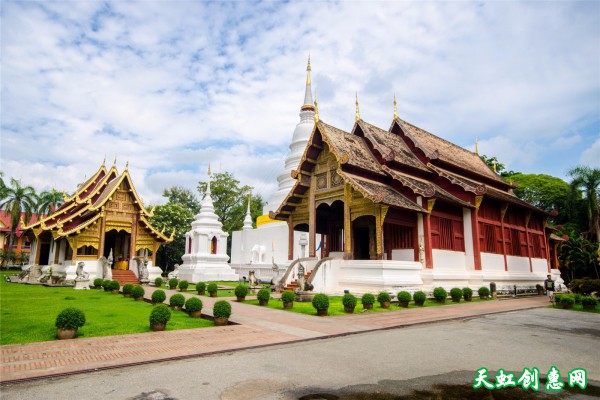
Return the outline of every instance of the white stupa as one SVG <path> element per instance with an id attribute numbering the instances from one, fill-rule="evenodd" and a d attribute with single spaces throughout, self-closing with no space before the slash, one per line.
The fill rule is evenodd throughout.
<path id="1" fill-rule="evenodd" d="M 315 108 L 313 102 L 311 86 L 311 67 L 309 58 L 306 70 L 307 72 L 304 100 L 300 110 L 300 122 L 296 125 L 290 146 L 290 152 L 285 160 L 284 169 L 278 175 L 278 190 L 272 194 L 264 208 L 262 216 L 257 218 L 257 229 L 252 229 L 250 216 L 248 212 L 241 231 L 232 232 L 231 264 L 238 274 L 246 276 L 250 270 L 254 270 L 258 278 L 267 279 L 273 275 L 273 262 L 282 268 L 292 263 L 288 258 L 289 230 L 286 222 L 269 219 L 269 212 L 277 210 L 295 183 L 290 171 L 297 168 L 314 127 Z M 307 234 L 303 232 L 294 232 L 294 259 L 302 256 L 301 252 L 300 239 Z M 320 239 L 320 235 L 317 236 L 317 244 Z"/>
<path id="2" fill-rule="evenodd" d="M 208 171 L 208 181 L 206 194 L 201 202 L 201 209 L 192 223 L 190 231 L 186 233 L 186 247 L 184 256 L 182 257 L 183 263 L 179 268 L 179 279 L 195 283 L 201 281 L 236 281 L 240 278 L 231 268 L 228 263 L 229 257 L 226 252 L 228 234 L 222 230 L 222 224 L 214 211 L 213 201 L 211 197 L 210 178 L 210 165 Z"/>

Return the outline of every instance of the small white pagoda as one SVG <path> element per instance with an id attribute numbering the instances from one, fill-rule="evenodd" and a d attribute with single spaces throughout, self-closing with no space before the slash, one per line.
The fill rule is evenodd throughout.
<path id="1" fill-rule="evenodd" d="M 211 197 L 210 178 L 210 167 L 209 165 L 207 191 L 201 203 L 201 209 L 192 223 L 190 231 L 186 233 L 186 246 L 185 253 L 182 258 L 183 263 L 179 268 L 179 279 L 195 283 L 201 281 L 205 282 L 212 281 L 238 281 L 240 276 L 231 269 L 228 263 L 229 257 L 226 252 L 228 234 L 222 230 L 222 224 L 214 211 L 213 201 Z"/>

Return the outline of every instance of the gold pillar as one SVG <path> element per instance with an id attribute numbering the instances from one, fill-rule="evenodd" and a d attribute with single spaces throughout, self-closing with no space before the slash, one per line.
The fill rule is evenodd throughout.
<path id="1" fill-rule="evenodd" d="M 345 259 L 352 259 L 352 242 L 351 219 L 351 213 L 352 189 L 350 185 L 346 183 L 344 187 L 344 243 L 343 247 Z"/>
<path id="2" fill-rule="evenodd" d="M 311 181 L 309 191 L 309 249 L 309 257 L 316 257 L 316 204 L 315 197 L 316 179 L 315 175 L 311 175 Z"/>
<path id="3" fill-rule="evenodd" d="M 377 205 L 376 214 L 375 212 L 376 222 L 375 230 L 376 242 L 376 259 L 379 260 L 383 259 L 383 250 L 382 252 L 383 244 L 383 237 L 382 232 L 383 226 L 382 213 L 382 209 L 381 205 Z"/>
<path id="4" fill-rule="evenodd" d="M 294 254 L 294 235 L 293 216 L 291 215 L 289 216 L 288 225 L 288 260 L 293 260 Z"/>
<path id="5" fill-rule="evenodd" d="M 138 225 L 138 216 L 137 214 L 133 216 L 132 221 L 131 235 L 130 240 L 129 261 L 131 264 L 131 260 L 135 257 L 136 257 L 136 248 Z"/>
<path id="6" fill-rule="evenodd" d="M 100 257 L 104 255 L 105 240 L 106 218 L 104 215 L 104 211 L 101 212 L 102 216 L 100 221 L 99 238 L 98 257 Z"/>

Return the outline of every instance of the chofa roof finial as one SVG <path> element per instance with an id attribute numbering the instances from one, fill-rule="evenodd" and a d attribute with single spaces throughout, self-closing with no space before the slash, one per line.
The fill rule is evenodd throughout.
<path id="1" fill-rule="evenodd" d="M 360 119 L 359 104 L 357 92 L 356 93 L 356 98 L 355 102 L 356 106 L 356 113 L 355 117 L 357 123 Z"/>

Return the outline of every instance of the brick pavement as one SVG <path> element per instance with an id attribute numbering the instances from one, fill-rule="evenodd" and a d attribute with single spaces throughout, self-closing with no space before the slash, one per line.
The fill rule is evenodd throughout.
<path id="1" fill-rule="evenodd" d="M 325 318 L 253 306 L 232 301 L 233 314 L 230 320 L 238 324 L 224 327 L 205 328 L 90 338 L 0 346 L 0 383 L 125 366 L 212 354 L 222 352 L 320 338 L 454 319 L 472 317 L 493 313 L 513 311 L 547 306 L 547 299 L 541 296 L 502 301 L 495 301 L 422 308 L 403 309 L 387 312 L 358 314 Z M 202 297 L 205 312 L 210 315 L 214 302 L 223 298 Z M 147 288 L 145 296 L 149 299 L 154 288 Z M 174 291 L 166 290 L 168 298 Z M 189 298 L 195 294 L 184 294 Z"/>

